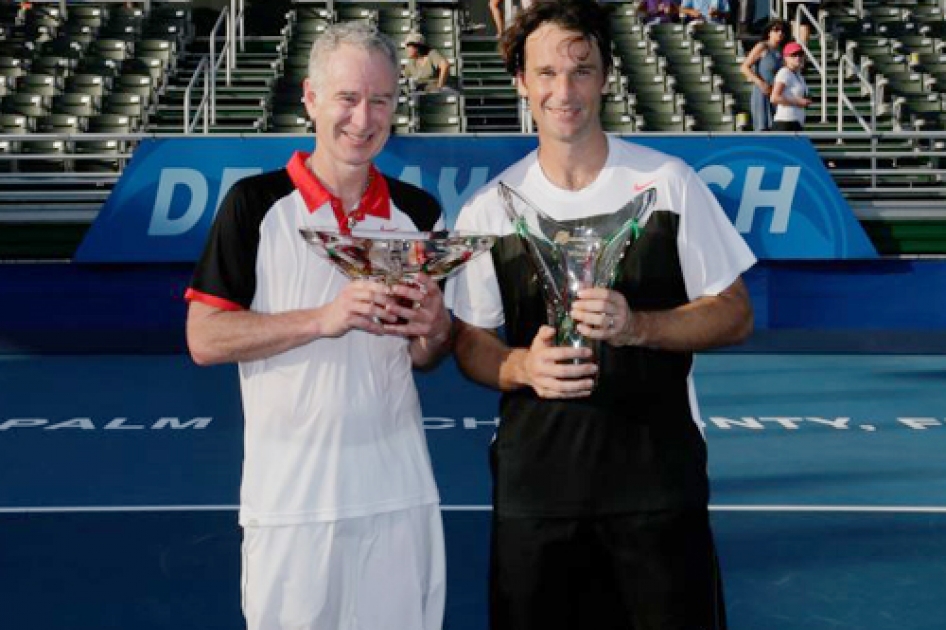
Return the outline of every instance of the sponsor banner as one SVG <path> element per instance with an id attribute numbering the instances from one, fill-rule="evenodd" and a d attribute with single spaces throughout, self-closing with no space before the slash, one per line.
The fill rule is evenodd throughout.
<path id="1" fill-rule="evenodd" d="M 294 150 L 311 151 L 314 139 L 299 137 L 208 137 L 144 139 L 75 255 L 79 263 L 193 262 L 199 256 L 214 216 L 227 191 L 238 179 L 284 166 Z M 878 255 L 807 138 L 775 136 L 644 136 L 633 137 L 633 141 L 679 157 L 695 168 L 760 259 L 843 259 L 874 258 Z M 445 209 L 448 225 L 452 225 L 462 205 L 477 189 L 537 146 L 533 136 L 482 137 L 470 136 L 431 137 L 394 136 L 376 162 L 383 172 L 423 187 L 437 196 Z"/>
<path id="2" fill-rule="evenodd" d="M 941 377 L 946 371 L 945 356 L 809 355 L 748 355 L 714 354 L 698 356 L 695 375 L 708 447 L 715 505 L 779 504 L 816 505 L 821 504 L 946 506 L 946 479 L 942 464 L 946 440 L 946 393 Z M 0 509 L 92 507 L 109 508 L 152 506 L 233 506 L 237 505 L 243 443 L 243 424 L 236 367 L 197 368 L 186 356 L 35 356 L 0 355 Z M 433 372 L 417 376 L 434 470 L 444 505 L 479 508 L 490 504 L 488 450 L 497 426 L 498 395 L 468 382 L 449 360 Z"/>

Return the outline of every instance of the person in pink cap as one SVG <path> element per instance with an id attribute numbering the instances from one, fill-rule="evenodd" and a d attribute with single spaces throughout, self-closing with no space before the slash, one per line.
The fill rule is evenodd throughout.
<path id="1" fill-rule="evenodd" d="M 804 65 L 805 53 L 800 44 L 796 42 L 790 42 L 782 49 L 783 65 L 775 77 L 770 101 L 777 107 L 774 118 L 773 131 L 800 131 L 804 129 L 805 109 L 813 102 L 808 96 L 808 88 L 802 73 Z"/>

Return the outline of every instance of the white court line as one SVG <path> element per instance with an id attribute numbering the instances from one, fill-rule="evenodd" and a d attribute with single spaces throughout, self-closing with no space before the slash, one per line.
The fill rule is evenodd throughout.
<path id="1" fill-rule="evenodd" d="M 711 505 L 709 509 L 713 512 L 784 512 L 807 513 L 946 513 L 946 506 L 880 506 L 858 505 Z M 57 507 L 37 506 L 15 507 L 0 507 L 0 514 L 35 513 L 112 513 L 135 512 L 189 512 L 238 511 L 237 505 L 154 505 L 152 506 L 63 506 Z M 488 512 L 493 509 L 489 505 L 444 505 L 440 508 L 445 512 Z"/>

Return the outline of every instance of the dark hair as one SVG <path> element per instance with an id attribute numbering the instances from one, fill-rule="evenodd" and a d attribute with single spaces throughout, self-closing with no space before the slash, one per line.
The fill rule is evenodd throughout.
<path id="1" fill-rule="evenodd" d="M 507 71 L 514 76 L 523 72 L 525 68 L 525 44 L 528 37 L 546 23 L 552 23 L 565 30 L 575 32 L 580 38 L 597 44 L 606 75 L 613 63 L 612 50 L 612 35 L 610 17 L 612 8 L 592 0 L 536 0 L 528 9 L 519 13 L 510 27 L 504 31 L 500 43 L 500 50 Z"/>
<path id="2" fill-rule="evenodd" d="M 407 45 L 415 48 L 420 56 L 424 56 L 430 53 L 431 47 L 425 43 L 418 43 L 417 42 L 408 44 Z"/>
<path id="3" fill-rule="evenodd" d="M 766 24 L 761 32 L 761 41 L 767 41 L 771 31 L 780 27 L 787 40 L 789 33 L 789 29 L 788 25 L 785 21 L 776 18 L 771 20 Z"/>

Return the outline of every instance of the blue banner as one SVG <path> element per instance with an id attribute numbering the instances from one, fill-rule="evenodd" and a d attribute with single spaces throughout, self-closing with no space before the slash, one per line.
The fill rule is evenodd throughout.
<path id="1" fill-rule="evenodd" d="M 263 136 L 170 138 L 143 140 L 76 254 L 76 261 L 91 263 L 192 262 L 200 255 L 217 208 L 231 186 L 241 178 L 285 166 L 294 150 L 313 150 L 313 138 Z M 854 259 L 878 257 L 875 250 L 807 138 L 786 136 L 637 136 L 633 141 L 679 157 L 694 167 L 719 200 L 727 214 L 760 259 Z M 425 188 L 440 199 L 451 227 L 463 203 L 480 187 L 537 146 L 534 136 L 393 136 L 376 163 L 382 171 Z"/>

